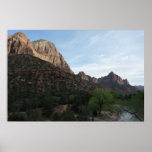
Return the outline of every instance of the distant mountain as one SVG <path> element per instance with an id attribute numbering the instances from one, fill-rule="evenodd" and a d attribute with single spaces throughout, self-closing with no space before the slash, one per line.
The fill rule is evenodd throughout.
<path id="1" fill-rule="evenodd" d="M 127 79 L 124 79 L 124 80 L 119 76 L 112 72 L 111 71 L 108 75 L 97 79 L 98 78 L 91 77 L 87 75 L 83 72 L 79 72 L 78 74 L 81 78 L 90 82 L 95 83 L 102 87 L 102 88 L 106 88 L 108 90 L 113 90 L 118 91 L 124 93 L 133 93 L 137 91 L 137 88 L 133 86 L 130 85 Z"/>
<path id="2" fill-rule="evenodd" d="M 127 79 L 124 79 L 124 80 L 119 76 L 112 72 L 111 72 L 106 76 L 98 79 L 99 83 L 100 84 L 102 85 L 110 88 L 120 92 L 133 93 L 135 93 L 137 90 L 135 87 L 130 85 Z"/>
<path id="3" fill-rule="evenodd" d="M 130 86 L 128 80 L 126 79 L 124 80 L 119 76 L 112 72 L 111 72 L 106 76 L 98 79 L 98 81 L 99 83 L 110 87 L 114 87 L 116 85 L 114 84 L 126 86 Z"/>
<path id="4" fill-rule="evenodd" d="M 69 66 L 66 62 L 63 57 L 58 51 L 54 44 L 51 42 L 44 40 L 40 40 L 31 42 L 24 33 L 18 32 L 20 33 L 16 33 L 13 35 L 8 35 L 8 54 L 27 54 L 32 55 L 48 62 L 52 63 L 53 65 L 58 67 L 67 72 L 72 73 L 73 73 Z"/>
<path id="5" fill-rule="evenodd" d="M 87 75 L 83 72 L 82 71 L 78 73 L 78 77 L 79 76 L 84 80 L 86 80 L 90 82 L 98 84 L 96 83 L 98 83 L 98 79 L 94 77 L 92 77 L 88 75 Z"/>
<path id="6" fill-rule="evenodd" d="M 137 88 L 143 91 L 144 91 L 144 86 L 140 85 L 136 86 L 135 87 Z"/>

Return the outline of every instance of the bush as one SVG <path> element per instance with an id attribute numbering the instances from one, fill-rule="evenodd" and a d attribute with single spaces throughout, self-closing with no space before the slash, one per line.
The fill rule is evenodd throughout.
<path id="1" fill-rule="evenodd" d="M 31 121 L 42 121 L 43 120 L 41 114 L 40 110 L 38 109 L 32 109 L 34 110 L 29 110 L 27 113 L 28 120 Z"/>
<path id="2" fill-rule="evenodd" d="M 27 121 L 27 117 L 26 114 L 22 113 L 11 113 L 13 114 L 9 114 L 8 119 L 8 121 Z"/>
<path id="3" fill-rule="evenodd" d="M 61 121 L 61 117 L 60 114 L 56 113 L 52 116 L 52 121 Z"/>
<path id="4" fill-rule="evenodd" d="M 62 121 L 74 121 L 75 120 L 74 113 L 70 110 L 66 110 L 68 111 L 63 112 L 61 116 Z"/>

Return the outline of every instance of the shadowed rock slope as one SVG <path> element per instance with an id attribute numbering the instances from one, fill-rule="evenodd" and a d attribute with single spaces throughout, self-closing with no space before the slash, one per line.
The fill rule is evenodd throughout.
<path id="1" fill-rule="evenodd" d="M 101 85 L 104 90 L 112 90 L 117 91 L 128 94 L 133 93 L 135 93 L 138 89 L 135 87 L 130 85 L 127 79 L 124 79 L 124 80 L 119 76 L 112 72 L 111 71 L 108 75 L 97 79 L 98 78 L 91 77 L 87 75 L 83 72 L 79 72 L 78 74 L 83 80 L 87 80 L 88 81 L 99 85 L 100 87 Z"/>
<path id="2" fill-rule="evenodd" d="M 50 63 L 37 58 L 30 55 L 15 54 L 12 54 L 8 55 L 8 83 L 9 97 L 18 96 L 24 97 L 33 96 L 40 93 L 45 93 L 56 94 L 57 92 L 61 93 L 68 92 L 90 92 L 97 87 L 96 86 L 96 85 L 82 79 L 78 76 L 64 71 Z"/>

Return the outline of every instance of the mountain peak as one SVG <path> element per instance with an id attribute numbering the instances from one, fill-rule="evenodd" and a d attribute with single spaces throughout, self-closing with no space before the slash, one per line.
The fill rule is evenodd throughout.
<path id="1" fill-rule="evenodd" d="M 9 53 L 20 54 L 27 54 L 32 55 L 36 57 L 51 63 L 55 66 L 60 68 L 65 71 L 71 73 L 73 73 L 69 66 L 66 62 L 63 57 L 58 51 L 54 43 L 46 40 L 42 39 L 35 41 L 31 42 L 25 34 L 21 32 L 19 32 L 12 35 L 8 35 L 8 55 Z"/>
<path id="2" fill-rule="evenodd" d="M 82 71 L 81 71 L 77 74 L 80 75 L 87 75 Z"/>
<path id="3" fill-rule="evenodd" d="M 79 77 L 80 75 L 81 79 L 89 81 L 90 76 L 86 75 L 83 71 L 80 71 L 78 74 Z"/>
<path id="4" fill-rule="evenodd" d="M 112 80 L 117 81 L 118 80 L 122 80 L 120 76 L 116 75 L 114 72 L 110 72 L 107 77 Z"/>
<path id="5" fill-rule="evenodd" d="M 110 77 L 112 77 L 117 76 L 112 70 L 108 75 Z"/>
<path id="6" fill-rule="evenodd" d="M 90 82 L 98 84 L 96 83 L 98 83 L 98 79 L 94 77 L 92 77 L 88 75 L 87 75 L 82 71 L 81 70 L 78 74 L 79 77 L 80 75 L 81 79 L 86 80 Z"/>
<path id="7" fill-rule="evenodd" d="M 113 71 L 112 71 L 107 75 L 115 75 Z"/>
<path id="8" fill-rule="evenodd" d="M 112 83 L 116 83 L 120 85 L 129 85 L 129 83 L 127 79 L 124 80 L 119 76 L 113 72 L 110 72 L 108 75 L 102 78 L 101 77 L 101 81 L 107 81 Z"/>
<path id="9" fill-rule="evenodd" d="M 24 33 L 20 32 L 19 32 L 17 33 L 16 33 L 12 35 L 8 35 L 8 53 L 21 54 L 28 54 L 33 55 L 33 49 L 32 44 L 31 44 L 29 39 L 28 38 Z"/>
<path id="10" fill-rule="evenodd" d="M 14 33 L 16 34 L 12 35 L 12 37 L 24 40 L 25 41 L 29 41 L 28 37 L 23 33 L 21 32 L 17 32 L 19 33 Z"/>
<path id="11" fill-rule="evenodd" d="M 13 36 L 26 36 L 27 37 L 24 33 L 20 32 L 16 32 L 18 33 L 13 34 Z"/>
<path id="12" fill-rule="evenodd" d="M 40 39 L 35 41 L 34 41 L 31 43 L 38 42 L 49 42 L 49 41 L 44 39 Z"/>

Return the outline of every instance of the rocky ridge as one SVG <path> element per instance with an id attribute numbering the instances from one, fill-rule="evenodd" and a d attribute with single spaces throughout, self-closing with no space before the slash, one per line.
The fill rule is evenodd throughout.
<path id="1" fill-rule="evenodd" d="M 108 75 L 97 79 L 98 78 L 92 77 L 90 76 L 85 74 L 85 73 L 81 71 L 81 72 L 78 73 L 78 77 L 79 75 L 82 79 L 93 82 L 94 83 L 102 83 L 100 84 L 104 83 L 109 82 L 107 83 L 112 82 L 110 83 L 115 82 L 121 85 L 127 85 L 125 86 L 130 85 L 127 79 L 124 79 L 124 80 L 119 76 L 112 72 L 111 71 Z"/>
<path id="2" fill-rule="evenodd" d="M 137 88 L 133 86 L 130 85 L 127 79 L 123 79 L 119 76 L 114 73 L 115 72 L 110 72 L 108 75 L 97 79 L 98 78 L 91 77 L 87 75 L 83 72 L 79 72 L 78 75 L 79 77 L 80 75 L 81 79 L 94 83 L 95 83 L 100 86 L 102 86 L 103 90 L 107 91 L 114 90 L 116 91 L 129 93 L 133 93 L 137 91 Z"/>
<path id="3" fill-rule="evenodd" d="M 82 71 L 78 73 L 78 76 L 82 77 L 81 78 L 81 79 L 89 81 L 93 83 L 97 83 L 96 84 L 98 83 L 98 79 L 94 77 L 92 77 L 88 75 L 87 75 L 83 72 Z"/>
<path id="4" fill-rule="evenodd" d="M 74 72 L 70 69 L 70 68 L 66 61 L 65 61 L 63 57 L 58 51 L 54 43 L 44 40 L 40 40 L 31 42 L 24 33 L 18 32 L 20 33 L 16 33 L 13 35 L 8 35 L 8 54 L 12 53 L 13 54 L 27 54 L 32 55 L 41 59 L 48 62 L 52 63 L 53 65 L 58 67 L 67 72 L 72 73 Z"/>
<path id="5" fill-rule="evenodd" d="M 110 82 L 112 84 L 116 83 L 120 85 L 129 86 L 130 85 L 127 79 L 124 79 L 124 80 L 119 76 L 114 73 L 115 72 L 111 72 L 106 76 L 98 79 L 99 84 L 100 83 L 105 84 Z"/>

